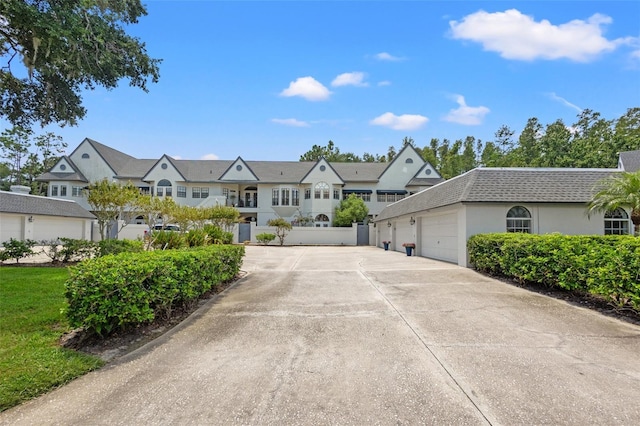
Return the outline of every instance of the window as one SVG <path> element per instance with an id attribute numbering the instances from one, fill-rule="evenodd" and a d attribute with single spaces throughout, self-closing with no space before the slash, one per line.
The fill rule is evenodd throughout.
<path id="1" fill-rule="evenodd" d="M 414 163 L 413 162 L 413 159 L 411 158 L 407 158 L 405 161 L 405 163 L 410 164 Z"/>
<path id="2" fill-rule="evenodd" d="M 150 187 L 146 186 L 144 187 L 138 187 L 140 194 L 147 195 L 151 194 L 150 193 Z"/>
<path id="3" fill-rule="evenodd" d="M 306 199 L 311 199 L 311 190 L 310 188 L 306 188 L 305 190 L 304 197 Z"/>
<path id="4" fill-rule="evenodd" d="M 333 192 L 333 197 L 335 200 L 339 200 L 340 198 L 340 190 L 338 189 L 334 189 Z"/>
<path id="5" fill-rule="evenodd" d="M 627 213 L 623 208 L 618 208 L 618 209 L 605 213 L 604 220 L 604 235 L 629 235 L 629 218 Z"/>
<path id="6" fill-rule="evenodd" d="M 184 186 L 177 186 L 177 197 L 182 198 L 186 198 L 186 187 Z"/>
<path id="7" fill-rule="evenodd" d="M 315 218 L 314 223 L 316 227 L 328 227 L 329 223 L 329 219 L 327 215 L 323 214 L 318 214 Z"/>
<path id="8" fill-rule="evenodd" d="M 506 228 L 507 232 L 512 232 L 531 233 L 531 215 L 529 211 L 525 207 L 519 206 L 515 206 L 510 209 L 507 214 L 507 219 Z"/>
<path id="9" fill-rule="evenodd" d="M 51 196 L 58 196 L 58 186 L 56 185 L 52 185 L 51 188 Z"/>
<path id="10" fill-rule="evenodd" d="M 315 193 L 314 195 L 315 199 L 329 199 L 329 185 L 325 182 L 319 182 L 315 187 Z"/>
<path id="11" fill-rule="evenodd" d="M 371 192 L 361 192 L 347 191 L 343 191 L 343 199 L 346 199 L 352 194 L 366 202 L 370 202 L 371 200 Z"/>
<path id="12" fill-rule="evenodd" d="M 275 206 L 279 205 L 279 190 L 278 188 L 274 188 L 272 191 L 272 205 Z"/>
<path id="13" fill-rule="evenodd" d="M 192 190 L 192 198 L 201 198 L 201 194 L 200 189 L 199 187 L 193 187 Z"/>
<path id="14" fill-rule="evenodd" d="M 66 165 L 62 164 L 60 165 L 60 169 L 64 171 L 65 169 L 66 171 Z"/>
<path id="15" fill-rule="evenodd" d="M 200 187 L 200 192 L 201 198 L 208 198 L 209 196 L 209 188 L 207 187 L 202 187 L 201 189 Z"/>
<path id="16" fill-rule="evenodd" d="M 281 205 L 286 206 L 290 205 L 290 189 L 286 188 L 284 188 L 280 190 L 281 196 Z"/>
<path id="17" fill-rule="evenodd" d="M 292 201 L 291 205 L 294 206 L 299 206 L 299 190 L 295 188 L 291 190 L 292 197 Z"/>
<path id="18" fill-rule="evenodd" d="M 393 202 L 398 201 L 406 197 L 406 194 L 386 193 L 378 193 L 377 196 L 377 201 L 380 202 L 392 203 Z"/>
<path id="19" fill-rule="evenodd" d="M 61 185 L 60 188 L 60 196 L 67 196 L 67 186 L 65 185 Z"/>
<path id="20" fill-rule="evenodd" d="M 82 191 L 83 187 L 79 186 L 72 186 L 72 196 L 74 197 L 78 197 L 82 196 Z"/>
<path id="21" fill-rule="evenodd" d="M 90 157 L 91 156 L 87 153 L 83 153 L 81 157 L 83 159 L 89 159 Z"/>
<path id="22" fill-rule="evenodd" d="M 163 187 L 157 187 L 156 194 L 158 196 L 163 196 Z"/>
<path id="23" fill-rule="evenodd" d="M 226 198 L 230 197 L 229 196 L 229 189 L 227 188 L 223 188 L 222 191 L 222 195 Z"/>
<path id="24" fill-rule="evenodd" d="M 163 179 L 158 182 L 157 192 L 157 196 L 163 196 L 163 194 L 168 197 L 172 196 L 172 186 L 171 182 L 165 179 Z"/>

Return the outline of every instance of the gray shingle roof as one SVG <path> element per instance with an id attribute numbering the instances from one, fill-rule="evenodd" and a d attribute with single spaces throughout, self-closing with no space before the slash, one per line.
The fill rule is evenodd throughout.
<path id="1" fill-rule="evenodd" d="M 407 183 L 406 187 L 413 186 L 432 186 L 444 181 L 446 179 L 442 178 L 413 178 Z"/>
<path id="2" fill-rule="evenodd" d="M 379 221 L 403 215 L 459 203 L 470 202 L 547 203 L 587 203 L 594 193 L 594 188 L 598 182 L 614 173 L 620 171 L 616 169 L 584 169 L 478 168 L 446 181 L 385 207 L 375 220 Z"/>
<path id="3" fill-rule="evenodd" d="M 619 159 L 623 169 L 627 172 L 634 172 L 640 170 L 640 150 L 621 152 L 619 155 Z"/>
<path id="4" fill-rule="evenodd" d="M 127 164 L 133 161 L 145 161 L 143 160 L 139 160 L 127 154 L 107 146 L 89 138 L 85 138 L 114 171 L 119 175 Z"/>
<path id="5" fill-rule="evenodd" d="M 95 219 L 95 216 L 72 200 L 65 200 L 39 196 L 0 191 L 0 212 L 34 215 L 56 216 Z"/>

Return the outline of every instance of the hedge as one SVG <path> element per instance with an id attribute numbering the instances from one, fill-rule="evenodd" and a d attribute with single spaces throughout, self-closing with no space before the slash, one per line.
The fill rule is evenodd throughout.
<path id="1" fill-rule="evenodd" d="M 471 237 L 468 242 L 468 249 L 470 261 L 477 270 L 495 275 L 500 275 L 516 279 L 522 282 L 531 282 L 573 291 L 603 296 L 609 301 L 620 307 L 629 307 L 640 312 L 640 238 L 629 236 L 574 236 L 555 234 L 543 235 L 511 234 L 482 234 Z"/>
<path id="2" fill-rule="evenodd" d="M 65 293 L 68 303 L 67 315 L 72 326 L 103 335 L 152 321 L 156 318 L 168 317 L 172 310 L 195 302 L 203 294 L 234 278 L 239 271 L 244 253 L 244 246 L 218 245 L 190 249 L 116 254 L 88 260 L 70 268 L 70 276 L 65 285 Z"/>

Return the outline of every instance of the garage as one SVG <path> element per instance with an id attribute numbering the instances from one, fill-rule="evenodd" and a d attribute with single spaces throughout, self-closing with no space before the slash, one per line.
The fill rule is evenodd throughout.
<path id="1" fill-rule="evenodd" d="M 15 239 L 22 239 L 23 232 L 22 229 L 22 223 L 23 217 L 18 215 L 6 214 L 0 214 L 0 243 L 7 241 L 12 238 Z"/>
<path id="2" fill-rule="evenodd" d="M 458 263 L 458 233 L 457 212 L 453 212 L 445 214 L 422 217 L 421 236 L 421 256 L 456 263 Z"/>
<path id="3" fill-rule="evenodd" d="M 415 242 L 413 227 L 409 222 L 408 218 L 405 220 L 401 220 L 394 223 L 395 229 L 395 245 L 394 250 L 399 251 L 403 251 L 405 250 L 402 245 L 404 243 Z"/>

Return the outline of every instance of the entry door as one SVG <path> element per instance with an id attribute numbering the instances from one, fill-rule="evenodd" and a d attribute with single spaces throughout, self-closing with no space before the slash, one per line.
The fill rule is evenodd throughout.
<path id="1" fill-rule="evenodd" d="M 250 241 L 251 239 L 251 224 L 249 223 L 240 223 L 238 229 L 239 229 L 238 240 L 239 243 L 242 243 L 246 241 Z"/>
<path id="2" fill-rule="evenodd" d="M 249 207 L 253 208 L 257 207 L 257 191 L 245 191 L 245 207 Z"/>

